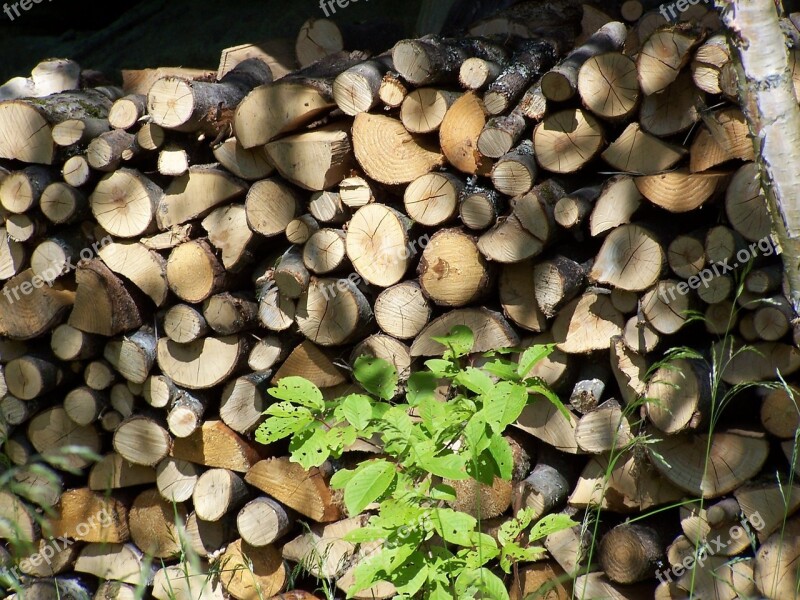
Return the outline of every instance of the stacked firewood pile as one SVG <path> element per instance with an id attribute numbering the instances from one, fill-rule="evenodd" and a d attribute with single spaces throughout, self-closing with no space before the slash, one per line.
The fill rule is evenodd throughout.
<path id="1" fill-rule="evenodd" d="M 286 447 L 260 447 L 252 436 L 270 399 L 265 390 L 286 375 L 305 376 L 334 398 L 351 388 L 347 364 L 364 353 L 388 359 L 405 379 L 415 366 L 444 349 L 430 338 L 465 324 L 476 333 L 475 352 L 553 342 L 557 350 L 535 369 L 571 407 L 569 420 L 546 401 L 530 405 L 513 434 L 532 460 L 516 482 L 460 491 L 459 509 L 478 512 L 492 532 L 514 507 L 528 505 L 541 514 L 564 511 L 591 524 L 548 537 L 548 560 L 522 566 L 508 584 L 516 599 L 552 583 L 551 598 L 683 598 L 692 587 L 696 598 L 793 597 L 800 524 L 782 519 L 800 506 L 800 489 L 775 478 L 790 473 L 799 412 L 785 389 L 743 391 L 720 414 L 724 391 L 745 382 L 787 380 L 800 366 L 799 333 L 782 290 L 782 271 L 747 129 L 736 99 L 736 71 L 715 13 L 692 5 L 674 25 L 628 1 L 619 15 L 566 2 L 524 3 L 474 26 L 464 37 L 407 39 L 372 57 L 350 46 L 332 21 L 307 22 L 291 54 L 279 42 L 227 49 L 218 74 L 170 68 L 125 73 L 125 88 L 79 86 L 93 78 L 68 60 L 43 63 L 27 81 L 2 88 L 8 99 L 0 103 L 0 280 L 0 391 L 4 446 L 24 495 L 0 492 L 1 535 L 31 541 L 37 550 L 17 565 L 29 598 L 63 597 L 130 598 L 138 585 L 152 586 L 153 597 L 264 599 L 286 590 L 294 562 L 346 590 L 365 551 L 339 539 L 367 518 L 346 513 L 327 483 L 335 465 L 308 473 L 287 459 Z M 689 355 L 647 373 L 665 350 L 687 344 L 707 359 Z M 694 567 L 693 550 L 711 539 L 725 542 Z M 712 355 L 722 360 L 747 343 L 754 347 L 712 374 Z M 693 501 L 632 524 L 625 517 Z M 358 598 L 390 598 L 393 586 L 379 585 Z M 49 530 L 35 517 L 41 506 L 56 507 Z M 381 449 L 362 444 L 352 449 L 353 460 Z M 184 544 L 203 560 L 178 563 Z M 755 537 L 729 537 L 744 521 Z M 51 467 L 31 463 L 37 453 L 54 460 Z M 94 465 L 77 447 L 103 455 Z"/>

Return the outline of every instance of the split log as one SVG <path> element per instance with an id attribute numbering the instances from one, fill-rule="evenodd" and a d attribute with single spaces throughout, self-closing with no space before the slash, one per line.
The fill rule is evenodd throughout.
<path id="1" fill-rule="evenodd" d="M 212 165 L 198 165 L 190 168 L 188 173 L 172 180 L 159 200 L 156 221 L 159 229 L 165 230 L 204 215 L 220 204 L 233 200 L 245 194 L 248 187 L 245 182 Z"/>
<path id="2" fill-rule="evenodd" d="M 534 151 L 539 166 L 549 171 L 557 173 L 571 173 L 577 171 L 599 153 L 604 143 L 604 135 L 602 127 L 591 114 L 581 109 L 569 109 L 546 116 L 535 128 L 533 137 Z"/>
<path id="3" fill-rule="evenodd" d="M 65 491 L 55 508 L 56 514 L 49 520 L 53 537 L 67 537 L 80 541 L 102 543 L 122 543 L 128 541 L 129 537 L 127 507 L 113 496 L 109 497 L 86 488 Z"/>
<path id="4" fill-rule="evenodd" d="M 156 482 L 156 472 L 150 467 L 133 464 L 126 460 L 118 453 L 112 452 L 93 465 L 89 474 L 88 483 L 89 489 L 100 491 L 132 487 Z"/>
<path id="5" fill-rule="evenodd" d="M 389 184 L 408 183 L 444 164 L 445 158 L 437 147 L 421 137 L 417 138 L 408 132 L 399 120 L 387 116 L 361 113 L 355 117 L 352 129 L 352 143 L 356 158 L 363 171 L 371 178 L 380 183 Z M 442 128 L 442 136 L 445 130 L 446 116 Z M 442 148 L 446 151 L 446 147 L 443 143 Z M 457 101 L 453 106 L 459 105 Z"/>
<path id="6" fill-rule="evenodd" d="M 565 454 L 548 449 L 542 449 L 537 457 L 536 465 L 531 473 L 515 487 L 515 505 L 527 508 L 533 509 L 536 520 L 559 509 L 566 503 L 567 497 L 577 474 L 577 470 L 571 457 Z"/>
<path id="7" fill-rule="evenodd" d="M 637 68 L 640 87 L 645 95 L 651 95 L 661 91 L 676 80 L 679 72 L 691 58 L 691 51 L 699 41 L 698 37 L 677 28 L 669 28 L 653 33 L 644 43 L 637 57 Z"/>
<path id="8" fill-rule="evenodd" d="M 670 169 L 686 155 L 686 150 L 679 146 L 665 142 L 658 138 L 642 131 L 637 122 L 629 125 L 615 141 L 611 143 L 602 154 L 603 159 L 609 164 L 620 171 L 653 175 Z M 682 182 L 678 181 L 671 184 L 670 191 L 676 196 L 685 189 L 671 189 L 678 188 Z M 639 187 L 641 192 L 650 200 L 649 188 Z M 690 179 L 689 183 L 699 183 Z M 664 207 L 674 211 L 669 205 Z M 638 183 L 643 178 L 637 178 Z M 655 196 L 657 192 L 650 192 Z"/>
<path id="9" fill-rule="evenodd" d="M 171 453 L 172 457 L 208 467 L 226 469 L 239 473 L 246 472 L 260 460 L 262 451 L 260 447 L 240 436 L 221 421 L 212 419 L 204 421 L 200 427 L 187 437 L 175 439 Z"/>
<path id="10" fill-rule="evenodd" d="M 445 351 L 445 347 L 432 338 L 446 336 L 455 326 L 460 325 L 468 327 L 474 332 L 475 337 L 472 352 L 486 352 L 493 349 L 515 347 L 519 342 L 518 336 L 500 314 L 486 309 L 475 309 L 469 308 L 453 310 L 430 322 L 415 339 L 411 347 L 411 356 L 433 356 L 440 355 Z"/>
<path id="11" fill-rule="evenodd" d="M 252 432 L 263 420 L 263 413 L 269 404 L 265 395 L 268 382 L 271 376 L 271 371 L 261 371 L 239 377 L 228 382 L 222 393 L 219 410 L 221 419 L 232 429 L 238 433 L 245 434 Z"/>
<path id="12" fill-rule="evenodd" d="M 728 173 L 697 173 L 693 174 L 684 169 L 680 169 L 666 173 L 635 178 L 636 185 L 639 190 L 650 202 L 671 212 L 681 213 L 693 210 L 701 206 L 717 193 L 723 189 L 728 179 Z"/>
<path id="13" fill-rule="evenodd" d="M 278 550 L 271 545 L 259 548 L 251 546 L 242 540 L 238 540 L 228 546 L 220 558 L 221 563 L 226 565 L 225 571 L 220 578 L 223 588 L 229 595 L 238 600 L 254 600 L 258 598 L 270 597 L 281 592 L 286 584 L 289 575 L 288 570 Z"/>
<path id="14" fill-rule="evenodd" d="M 108 362 L 104 360 L 94 360 L 87 364 L 83 373 L 85 384 L 92 389 L 100 391 L 105 390 L 110 388 L 117 378 L 117 374 Z"/>
<path id="15" fill-rule="evenodd" d="M 364 60 L 365 56 L 360 52 L 337 52 L 303 69 L 271 83 L 254 88 L 236 107 L 233 122 L 234 133 L 238 141 L 246 150 L 268 143 L 280 134 L 287 133 L 313 121 L 336 106 L 333 96 L 333 82 L 336 76 Z"/>
<path id="16" fill-rule="evenodd" d="M 319 523 L 335 522 L 342 517 L 342 510 L 335 502 L 333 494 L 327 483 L 331 474 L 330 466 L 326 464 L 321 467 L 305 471 L 299 464 L 290 462 L 285 458 L 277 458 L 259 462 L 250 469 L 245 478 L 248 483 L 268 494 L 268 495 L 301 514 Z M 298 482 L 304 483 L 298 487 Z"/>
<path id="17" fill-rule="evenodd" d="M 352 150 L 356 138 L 353 132 L 353 143 L 349 134 L 350 124 L 334 123 L 309 131 L 278 139 L 267 144 L 266 151 L 270 162 L 285 179 L 302 188 L 314 191 L 327 189 L 339 184 L 355 165 L 355 161 Z"/>
<path id="18" fill-rule="evenodd" d="M 481 99 L 473 92 L 469 92 L 462 95 L 449 109 L 440 128 L 439 142 L 443 153 L 449 163 L 457 170 L 472 175 L 485 175 L 490 173 L 493 164 L 492 160 L 482 156 L 478 150 L 478 141 L 487 121 L 486 109 Z"/>
<path id="19" fill-rule="evenodd" d="M 208 600 L 224 600 L 224 595 L 221 583 L 213 579 L 195 566 L 186 563 L 179 565 L 174 565 L 163 567 L 156 572 L 153 581 L 152 595 L 157 600 L 190 600 L 194 598 L 202 598 Z"/>
<path id="20" fill-rule="evenodd" d="M 349 207 L 342 202 L 341 196 L 338 192 L 328 191 L 318 191 L 313 194 L 308 205 L 308 210 L 312 217 L 320 223 L 338 224 L 342 224 L 348 221 L 351 217 Z"/>
<path id="21" fill-rule="evenodd" d="M 356 561 L 356 545 L 342 539 L 345 535 L 367 525 L 364 516 L 361 516 L 326 525 L 314 525 L 311 529 L 285 544 L 282 550 L 283 559 L 298 563 L 314 577 L 322 579 L 338 579 Z"/>
<path id="22" fill-rule="evenodd" d="M 156 338 L 152 329 L 146 326 L 120 340 L 114 340 L 105 345 L 104 357 L 126 380 L 142 384 L 146 380 L 155 361 L 156 351 Z"/>
<path id="23" fill-rule="evenodd" d="M 155 566 L 146 561 L 143 553 L 133 544 L 109 544 L 91 543 L 82 548 L 74 566 L 74 570 L 79 573 L 86 573 L 105 580 L 136 585 L 152 583 L 152 577 L 155 571 Z"/>
<path id="24" fill-rule="evenodd" d="M 608 348 L 609 340 L 613 337 L 621 334 L 624 323 L 623 317 L 612 304 L 608 295 L 594 292 L 586 292 L 582 296 L 571 301 L 559 312 L 553 324 L 552 331 L 554 341 L 560 349 L 569 354 L 583 354 Z"/>
<path id="25" fill-rule="evenodd" d="M 274 167 L 270 164 L 265 147 L 257 147 L 249 149 L 244 149 L 235 137 L 231 137 L 212 149 L 214 158 L 228 170 L 236 176 L 247 181 L 256 181 L 270 176 L 274 171 Z"/>
<path id="26" fill-rule="evenodd" d="M 708 434 L 678 434 L 656 443 L 647 451 L 653 464 L 664 477 L 676 486 L 692 494 L 706 498 L 716 498 L 732 491 L 759 472 L 767 457 L 768 443 L 763 437 L 752 432 L 732 431 L 715 432 L 709 444 Z M 707 455 L 709 459 L 707 466 L 704 459 Z"/>
<path id="27" fill-rule="evenodd" d="M 665 253 L 661 245 L 650 231 L 638 225 L 622 225 L 607 236 L 589 274 L 589 279 L 601 283 L 606 283 L 630 291 L 641 291 L 655 284 L 666 263 Z"/>
<path id="28" fill-rule="evenodd" d="M 647 95 L 643 98 L 640 109 L 639 121 L 643 130 L 654 135 L 662 137 L 672 135 L 689 129 L 700 119 L 701 109 L 704 105 L 706 95 L 692 85 L 690 73 L 682 72 L 677 77 L 674 82 L 661 92 Z"/>
<path id="29" fill-rule="evenodd" d="M 343 204 L 353 209 L 359 208 L 375 201 L 376 199 L 372 184 L 368 180 L 361 176 L 357 175 L 352 175 L 342 180 L 339 187 L 340 198 Z"/>
<path id="30" fill-rule="evenodd" d="M 131 539 L 137 547 L 148 555 L 158 558 L 168 558 L 176 556 L 181 552 L 181 546 L 179 526 L 176 522 L 185 522 L 187 515 L 185 507 L 181 504 L 172 503 L 162 498 L 157 489 L 153 488 L 142 492 L 134 499 L 128 514 Z"/>
<path id="31" fill-rule="evenodd" d="M 142 312 L 139 305 L 119 278 L 98 259 L 91 259 L 80 263 L 76 271 L 77 291 L 73 308 L 68 321 L 69 325 L 84 332 L 107 336 L 112 336 L 122 332 L 138 328 L 142 326 Z"/>
<path id="32" fill-rule="evenodd" d="M 347 379 L 339 368 L 335 365 L 330 357 L 314 344 L 306 340 L 297 346 L 287 358 L 272 378 L 271 383 L 275 384 L 284 377 L 295 376 L 302 376 L 322 389 L 336 386 L 345 383 Z"/>

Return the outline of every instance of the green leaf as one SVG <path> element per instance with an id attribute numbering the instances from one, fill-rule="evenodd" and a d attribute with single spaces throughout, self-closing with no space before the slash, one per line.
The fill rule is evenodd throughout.
<path id="1" fill-rule="evenodd" d="M 571 420 L 571 414 L 555 393 L 545 385 L 537 383 L 538 384 L 528 385 L 528 389 L 529 393 L 539 394 L 543 396 L 557 408 L 567 420 Z"/>
<path id="2" fill-rule="evenodd" d="M 512 450 L 507 440 L 502 435 L 493 435 L 491 439 L 488 449 L 497 467 L 497 475 L 504 480 L 512 480 L 513 460 Z"/>
<path id="3" fill-rule="evenodd" d="M 483 365 L 482 369 L 486 372 L 499 378 L 504 381 L 518 381 L 521 379 L 517 373 L 518 364 L 504 359 L 497 359 Z"/>
<path id="4" fill-rule="evenodd" d="M 578 522 L 572 520 L 569 516 L 562 514 L 552 514 L 544 517 L 537 522 L 533 527 L 529 535 L 529 538 L 531 542 L 544 538 L 549 535 L 578 525 Z"/>
<path id="5" fill-rule="evenodd" d="M 343 489 L 346 485 L 353 477 L 355 474 L 355 470 L 345 469 L 341 469 L 333 474 L 329 482 L 330 487 L 334 489 Z"/>
<path id="6" fill-rule="evenodd" d="M 440 359 L 428 359 L 424 364 L 435 378 L 447 378 L 455 376 L 458 372 L 458 368 L 450 360 Z"/>
<path id="7" fill-rule="evenodd" d="M 463 456 L 455 454 L 450 455 L 426 457 L 418 461 L 419 466 L 434 475 L 451 480 L 464 480 L 469 478 L 466 468 L 466 462 Z"/>
<path id="8" fill-rule="evenodd" d="M 341 405 L 342 413 L 345 419 L 359 431 L 363 431 L 368 425 L 372 416 L 372 403 L 370 397 L 360 394 L 351 394 L 344 398 Z"/>
<path id="9" fill-rule="evenodd" d="M 406 399 L 409 405 L 416 406 L 426 399 L 434 399 L 436 396 L 436 389 L 438 386 L 438 379 L 434 373 L 423 371 L 419 371 L 412 374 L 407 381 L 407 386 Z"/>
<path id="10" fill-rule="evenodd" d="M 400 593 L 413 597 L 422 588 L 428 577 L 428 567 L 424 555 L 418 551 L 414 551 L 402 565 L 392 574 L 391 581 Z"/>
<path id="11" fill-rule="evenodd" d="M 398 377 L 395 367 L 386 361 L 382 359 L 372 357 L 362 356 L 355 361 L 353 373 L 357 381 L 369 392 L 385 400 L 389 400 L 393 398 L 396 392 L 398 381 Z"/>
<path id="12" fill-rule="evenodd" d="M 335 457 L 339 457 L 344 450 L 355 442 L 357 438 L 357 433 L 354 427 L 350 426 L 336 426 L 327 431 L 326 436 L 326 441 L 331 452 Z"/>
<path id="13" fill-rule="evenodd" d="M 344 495 L 344 501 L 350 515 L 356 515 L 362 512 L 366 506 L 378 499 L 389 487 L 395 478 L 396 472 L 395 465 L 385 460 L 377 460 L 371 462 L 363 463 L 356 470 L 354 475 L 345 486 Z"/>
<path id="14" fill-rule="evenodd" d="M 418 412 L 424 426 L 428 431 L 432 435 L 442 430 L 442 425 L 446 417 L 447 407 L 443 402 L 431 397 L 432 398 L 426 398 L 418 405 Z"/>
<path id="15" fill-rule="evenodd" d="M 291 403 L 280 403 L 292 410 L 281 411 L 274 405 L 268 409 L 289 416 L 277 416 L 269 418 L 258 427 L 255 433 L 255 437 L 258 442 L 264 444 L 269 444 L 293 435 L 307 427 L 310 423 L 314 422 L 313 416 L 309 410 L 303 407 L 295 407 Z"/>
<path id="16" fill-rule="evenodd" d="M 278 387 L 269 389 L 268 393 L 277 399 L 295 403 L 320 412 L 325 410 L 324 400 L 321 392 L 317 386 L 304 378 L 295 376 L 281 378 L 278 383 Z"/>
<path id="17" fill-rule="evenodd" d="M 464 428 L 463 436 L 467 443 L 472 457 L 475 458 L 481 454 L 485 449 L 489 447 L 490 441 L 487 431 L 487 419 L 485 414 L 478 412 L 470 418 L 467 424 Z"/>
<path id="18" fill-rule="evenodd" d="M 484 414 L 487 422 L 497 434 L 501 434 L 507 426 L 516 421 L 527 403 L 529 398 L 527 389 L 521 385 L 508 382 L 501 382 L 490 391 L 482 396 L 484 406 L 480 412 Z"/>
<path id="19" fill-rule="evenodd" d="M 491 378 L 482 371 L 473 367 L 468 367 L 457 374 L 454 380 L 456 384 L 466 388 L 476 394 L 483 394 L 493 389 L 494 383 Z"/>
<path id="20" fill-rule="evenodd" d="M 327 432 L 319 425 L 317 428 L 304 430 L 296 433 L 293 437 L 289 445 L 289 449 L 291 454 L 291 461 L 299 463 L 306 470 L 322 465 L 330 456 L 330 451 L 328 444 Z"/>
<path id="21" fill-rule="evenodd" d="M 390 532 L 385 529 L 377 527 L 361 527 L 345 534 L 342 539 L 352 543 L 361 543 L 379 540 L 383 540 L 387 538 Z"/>
<path id="22" fill-rule="evenodd" d="M 437 533 L 447 542 L 463 546 L 471 546 L 472 542 L 471 535 L 474 531 L 477 525 L 477 520 L 473 517 L 465 513 L 456 511 L 448 508 L 436 508 L 431 511 L 431 521 Z"/>
<path id="23" fill-rule="evenodd" d="M 404 409 L 397 406 L 386 411 L 381 420 L 383 439 L 387 452 L 402 452 L 406 446 L 410 443 L 413 430 L 413 424 L 410 418 Z"/>
<path id="24" fill-rule="evenodd" d="M 520 357 L 518 365 L 517 374 L 521 377 L 525 377 L 537 363 L 551 354 L 555 349 L 555 344 L 549 344 L 547 345 L 535 345 L 528 348 L 524 351 Z"/>
<path id="25" fill-rule="evenodd" d="M 474 343 L 474 337 L 472 332 L 467 326 L 459 325 L 452 328 L 449 334 L 445 336 L 432 336 L 431 339 L 442 344 L 449 349 L 445 354 L 445 358 L 458 358 L 467 354 L 470 352 Z"/>
<path id="26" fill-rule="evenodd" d="M 457 498 L 455 489 L 451 486 L 444 484 L 436 484 L 431 488 L 430 495 L 433 500 L 450 502 L 454 502 Z"/>
<path id="27" fill-rule="evenodd" d="M 509 595 L 506 586 L 501 579 L 490 570 L 484 567 L 477 570 L 477 584 L 482 593 L 482 598 L 490 598 L 494 600 L 509 600 Z"/>

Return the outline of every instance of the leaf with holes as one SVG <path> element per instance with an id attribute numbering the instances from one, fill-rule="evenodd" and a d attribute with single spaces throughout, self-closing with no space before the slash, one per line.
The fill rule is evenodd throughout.
<path id="1" fill-rule="evenodd" d="M 311 382 L 304 378 L 295 376 L 283 377 L 278 383 L 278 387 L 269 389 L 268 393 L 277 399 L 295 403 L 317 411 L 324 411 L 325 405 L 322 394 L 318 387 Z"/>
<path id="2" fill-rule="evenodd" d="M 362 356 L 355 361 L 353 372 L 356 379 L 367 391 L 385 400 L 389 400 L 394 397 L 397 389 L 398 379 L 397 373 L 395 367 L 384 360 L 372 357 Z"/>
<path id="3" fill-rule="evenodd" d="M 330 450 L 328 441 L 327 432 L 320 425 L 315 429 L 306 429 L 294 435 L 289 445 L 289 449 L 291 453 L 291 461 L 299 463 L 304 469 L 308 470 L 312 468 L 321 466 L 330 456 Z"/>

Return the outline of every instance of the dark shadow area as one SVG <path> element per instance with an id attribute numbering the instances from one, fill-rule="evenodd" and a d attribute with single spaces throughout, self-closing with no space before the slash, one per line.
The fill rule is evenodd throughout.
<path id="1" fill-rule="evenodd" d="M 121 3 L 99 3 L 86 0 L 43 0 L 38 4 L 27 0 L 28 11 L 18 6 L 19 16 L 14 15 L 12 4 L 6 3 L 15 19 L 11 20 L 5 12 L 0 13 L 0 82 L 15 76 L 28 76 L 32 68 L 45 57 L 60 57 L 76 59 L 83 68 L 103 71 L 113 81 L 120 82 L 119 70 L 164 66 L 185 66 L 216 70 L 221 52 L 226 47 L 278 38 L 295 39 L 303 22 L 310 18 L 322 18 L 326 16 L 317 0 L 230 0 L 224 3 L 207 0 L 143 0 Z M 411 34 L 422 0 L 399 3 L 395 0 L 352 0 L 344 9 L 335 6 L 335 13 L 328 16 L 341 25 L 369 31 L 373 23 L 382 23 L 375 31 L 384 31 L 387 23 L 399 34 Z M 381 48 L 392 45 L 388 40 Z"/>

